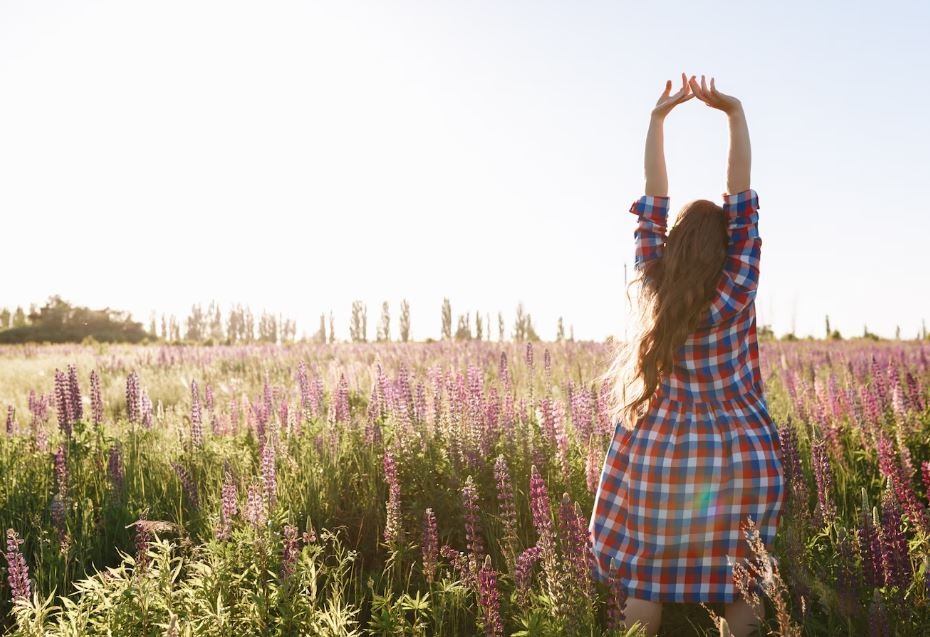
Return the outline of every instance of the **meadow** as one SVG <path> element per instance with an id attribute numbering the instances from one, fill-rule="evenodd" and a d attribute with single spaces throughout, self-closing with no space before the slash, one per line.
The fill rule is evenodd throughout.
<path id="1" fill-rule="evenodd" d="M 604 456 L 616 428 L 607 415 L 606 386 L 594 381 L 611 352 L 602 342 L 432 342 L 212 346 L 148 345 L 0 346 L 0 402 L 6 427 L 0 437 L 0 517 L 5 559 L 0 561 L 0 622 L 9 635 L 445 635 L 623 635 L 623 587 L 594 580 L 586 529 Z M 778 427 L 787 486 L 785 513 L 773 550 L 777 568 L 758 552 L 758 568 L 740 575 L 759 582 L 769 614 L 763 635 L 930 635 L 930 429 L 930 342 L 850 340 L 760 342 L 761 365 L 770 412 Z M 663 615 L 662 635 L 717 635 L 713 615 L 724 612 L 721 604 L 669 604 Z"/>

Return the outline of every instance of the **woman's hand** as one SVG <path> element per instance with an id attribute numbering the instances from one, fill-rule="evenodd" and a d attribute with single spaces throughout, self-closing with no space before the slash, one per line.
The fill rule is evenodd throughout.
<path id="1" fill-rule="evenodd" d="M 682 88 L 674 94 L 670 94 L 672 85 L 671 80 L 667 80 L 666 87 L 652 112 L 652 117 L 664 118 L 675 106 L 684 102 L 694 97 L 689 84 L 685 73 L 682 73 Z"/>
<path id="2" fill-rule="evenodd" d="M 713 77 L 711 78 L 710 87 L 708 88 L 705 81 L 705 76 L 702 74 L 700 86 L 696 82 L 696 76 L 691 77 L 689 84 L 695 96 L 709 106 L 722 111 L 729 115 L 742 111 L 742 105 L 740 101 L 736 98 L 717 91 Z"/>

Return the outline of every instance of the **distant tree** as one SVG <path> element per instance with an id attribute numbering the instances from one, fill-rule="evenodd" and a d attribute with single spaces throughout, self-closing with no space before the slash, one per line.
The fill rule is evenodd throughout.
<path id="1" fill-rule="evenodd" d="M 534 328 L 532 321 L 531 315 L 527 312 L 525 325 L 526 333 L 526 340 L 531 341 L 539 341 L 541 340 Z"/>
<path id="2" fill-rule="evenodd" d="M 205 335 L 205 319 L 204 314 L 199 304 L 192 305 L 191 312 L 187 320 L 187 327 L 185 335 L 186 339 L 191 341 L 198 342 L 203 340 Z"/>
<path id="3" fill-rule="evenodd" d="M 324 344 L 327 342 L 325 314 L 321 312 L 320 318 L 320 322 L 319 327 L 314 337 L 313 341 L 320 344 Z"/>
<path id="4" fill-rule="evenodd" d="M 150 324 L 149 333 L 152 337 L 157 338 L 157 333 L 158 335 L 156 324 L 156 314 L 153 310 L 150 315 Z"/>
<path id="5" fill-rule="evenodd" d="M 441 338 L 444 340 L 451 340 L 452 336 L 452 318 L 451 305 L 448 298 L 444 298 L 442 306 L 442 329 Z"/>
<path id="6" fill-rule="evenodd" d="M 757 334 L 757 338 L 760 342 L 767 341 L 772 341 L 776 340 L 773 330 L 771 326 L 766 324 L 759 327 Z"/>
<path id="7" fill-rule="evenodd" d="M 459 315 L 457 329 L 455 335 L 455 340 L 471 340 L 472 336 L 470 324 L 470 314 Z"/>
<path id="8" fill-rule="evenodd" d="M 352 308 L 350 328 L 350 338 L 352 342 L 367 342 L 367 308 L 361 300 L 357 300 L 353 302 Z"/>
<path id="9" fill-rule="evenodd" d="M 928 334 L 925 319 L 922 319 L 921 336 L 920 335 L 921 340 L 927 340 Z"/>
<path id="10" fill-rule="evenodd" d="M 901 330 L 900 326 L 896 324 L 895 335 L 895 340 L 900 340 Z"/>
<path id="11" fill-rule="evenodd" d="M 390 316 L 389 305 L 387 301 L 383 301 L 382 308 L 381 320 L 377 330 L 376 340 L 379 342 L 386 342 L 390 340 Z"/>
<path id="12" fill-rule="evenodd" d="M 401 301 L 401 312 L 399 322 L 400 341 L 404 342 L 408 342 L 410 338 L 410 314 L 408 301 L 405 299 Z"/>
<path id="13" fill-rule="evenodd" d="M 864 324 L 863 338 L 871 339 L 872 340 L 877 341 L 881 340 L 879 336 L 873 333 L 869 332 L 866 325 Z"/>
<path id="14" fill-rule="evenodd" d="M 21 306 L 18 306 L 15 311 L 13 316 L 12 323 L 13 328 L 23 327 L 27 325 L 27 320 L 26 315 Z"/>
<path id="15" fill-rule="evenodd" d="M 335 343 L 334 315 L 332 310 L 330 310 L 329 315 L 329 343 Z"/>
<path id="16" fill-rule="evenodd" d="M 557 328 L 556 341 L 560 342 L 565 340 L 565 331 L 564 327 L 563 318 L 560 316 L 557 323 Z"/>
<path id="17" fill-rule="evenodd" d="M 8 329 L 11 325 L 12 314 L 8 309 L 4 307 L 0 312 L 0 329 Z"/>
<path id="18" fill-rule="evenodd" d="M 524 310 L 522 302 L 519 302 L 516 311 L 513 336 L 514 341 L 519 342 L 526 341 L 528 337 L 527 322 L 527 316 Z"/>
<path id="19" fill-rule="evenodd" d="M 504 318 L 502 312 L 498 311 L 498 322 L 499 342 L 503 342 L 505 335 L 505 323 Z"/>
<path id="20" fill-rule="evenodd" d="M 52 296 L 45 305 L 38 309 L 34 304 L 27 320 L 21 307 L 16 310 L 24 316 L 16 326 L 0 331 L 0 343 L 47 342 L 61 343 L 70 342 L 80 342 L 89 337 L 101 342 L 139 342 L 148 335 L 141 323 L 132 320 L 131 314 L 107 308 L 100 310 L 92 310 L 86 307 L 73 306 L 58 296 Z"/>
<path id="21" fill-rule="evenodd" d="M 274 344 L 278 342 L 278 325 L 277 320 L 274 315 L 268 313 L 263 310 L 259 324 L 259 341 L 262 342 Z"/>
<path id="22" fill-rule="evenodd" d="M 573 325 L 574 324 L 570 325 L 570 333 L 569 340 L 570 342 L 574 342 L 575 338 L 574 337 L 574 332 Z"/>
<path id="23" fill-rule="evenodd" d="M 490 313 L 486 311 L 486 318 L 485 322 L 486 328 L 486 340 L 489 341 L 491 340 L 491 326 Z"/>
<path id="24" fill-rule="evenodd" d="M 482 318 L 477 310 L 475 315 L 476 319 L 475 334 L 475 339 L 480 341 L 483 340 L 483 334 L 484 334 Z"/>
<path id="25" fill-rule="evenodd" d="M 160 323 L 161 329 L 160 333 L 162 339 L 167 341 L 168 339 L 167 322 L 164 314 L 162 313 Z"/>
<path id="26" fill-rule="evenodd" d="M 208 313 L 210 321 L 209 330 L 209 338 L 216 343 L 220 343 L 224 340 L 223 325 L 221 310 L 215 301 L 211 301 L 210 307 Z"/>
<path id="27" fill-rule="evenodd" d="M 826 338 L 828 339 L 830 338 L 832 333 L 831 330 L 830 326 L 829 315 L 826 315 L 825 324 L 826 334 Z"/>
<path id="28" fill-rule="evenodd" d="M 181 338 L 180 326 L 175 316 L 171 314 L 169 325 L 169 339 L 174 342 L 179 342 Z"/>

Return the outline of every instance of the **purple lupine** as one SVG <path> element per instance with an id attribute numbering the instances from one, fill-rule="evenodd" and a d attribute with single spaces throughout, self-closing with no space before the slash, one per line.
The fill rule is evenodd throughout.
<path id="1" fill-rule="evenodd" d="M 96 370 L 92 370 L 90 375 L 91 391 L 91 411 L 93 424 L 98 425 L 102 424 L 103 414 L 103 405 L 100 380 Z"/>
<path id="2" fill-rule="evenodd" d="M 523 608 L 527 607 L 528 597 L 532 581 L 533 569 L 535 565 L 539 560 L 541 556 L 541 549 L 537 546 L 532 546 L 521 553 L 516 560 L 514 572 L 514 582 L 519 606 Z"/>
<path id="3" fill-rule="evenodd" d="M 297 559 L 300 552 L 300 546 L 301 540 L 296 526 L 289 524 L 285 524 L 283 528 L 283 537 L 282 558 L 281 567 L 282 577 L 286 578 L 291 576 L 295 573 Z"/>
<path id="4" fill-rule="evenodd" d="M 265 499 L 262 494 L 262 488 L 254 479 L 248 488 L 245 518 L 256 530 L 266 525 L 267 521 L 267 509 L 265 503 Z"/>
<path id="5" fill-rule="evenodd" d="M 593 584 L 589 575 L 594 564 L 591 558 L 591 551 L 589 533 L 584 520 L 566 491 L 562 498 L 559 509 L 559 516 L 560 534 L 564 559 L 564 568 L 576 589 L 583 599 L 590 599 L 593 594 Z"/>
<path id="6" fill-rule="evenodd" d="M 191 411 L 191 439 L 193 444 L 198 447 L 202 447 L 204 441 L 203 437 L 202 416 L 202 407 L 199 389 L 196 380 L 191 380 L 191 387 L 192 402 Z"/>
<path id="7" fill-rule="evenodd" d="M 618 630 L 625 626 L 626 617 L 625 612 L 627 593 L 626 587 L 619 575 L 619 563 L 615 558 L 611 558 L 608 576 L 608 628 L 612 630 Z"/>
<path id="8" fill-rule="evenodd" d="M 462 494 L 466 541 L 468 549 L 480 562 L 482 557 L 485 553 L 484 539 L 480 527 L 480 517 L 477 491 L 472 476 L 469 474 L 462 489 Z"/>
<path id="9" fill-rule="evenodd" d="M 172 462 L 172 466 L 182 486 L 182 488 L 192 508 L 199 509 L 199 497 L 196 484 L 193 478 L 187 468 L 177 462 Z"/>
<path id="10" fill-rule="evenodd" d="M 12 599 L 16 600 L 21 599 L 28 600 L 31 596 L 31 585 L 28 566 L 19 548 L 23 542 L 14 529 L 8 529 L 5 557 L 8 565 L 7 577 Z"/>
<path id="11" fill-rule="evenodd" d="M 424 576 L 429 584 L 433 584 L 435 577 L 438 559 L 438 535 L 436 518 L 432 508 L 428 508 L 424 511 L 421 547 L 423 570 Z"/>
<path id="12" fill-rule="evenodd" d="M 855 561 L 853 543 L 849 534 L 840 532 L 837 543 L 839 559 L 836 576 L 836 586 L 840 605 L 847 617 L 856 614 L 860 593 L 860 582 L 859 571 L 855 567 Z"/>
<path id="13" fill-rule="evenodd" d="M 921 461 L 921 474 L 922 480 L 924 487 L 929 499 L 930 499 L 930 462 L 926 461 Z"/>
<path id="14" fill-rule="evenodd" d="M 863 571 L 867 586 L 872 589 L 881 587 L 884 582 L 884 573 L 882 565 L 882 559 L 879 542 L 873 521 L 873 513 L 863 504 L 862 510 L 860 514 L 860 527 L 858 531 L 858 545 L 863 567 Z"/>
<path id="15" fill-rule="evenodd" d="M 479 596 L 479 602 L 482 612 L 485 637 L 503 637 L 503 626 L 500 614 L 500 596 L 497 584 L 497 571 L 492 567 L 490 555 L 487 555 L 478 576 Z"/>
<path id="16" fill-rule="evenodd" d="M 875 591 L 874 596 L 868 610 L 868 637 L 891 637 L 891 625 L 888 615 L 886 605 L 882 599 L 879 591 Z"/>
<path id="17" fill-rule="evenodd" d="M 220 526 L 217 532 L 217 539 L 222 540 L 228 539 L 231 533 L 232 527 L 232 520 L 238 514 L 237 503 L 238 490 L 230 472 L 227 469 L 224 473 L 224 481 L 221 492 L 221 515 Z"/>
<path id="18" fill-rule="evenodd" d="M 306 365 L 304 361 L 300 361 L 296 372 L 297 380 L 300 396 L 300 402 L 302 413 L 302 419 L 309 420 L 311 414 L 310 407 L 310 381 Z"/>
<path id="19" fill-rule="evenodd" d="M 107 473 L 111 484 L 115 490 L 120 490 L 124 482 L 124 470 L 121 452 L 119 447 L 115 444 L 110 446 L 108 453 L 108 468 Z"/>
<path id="20" fill-rule="evenodd" d="M 344 374 L 340 374 L 340 378 L 337 385 L 335 401 L 335 418 L 337 422 L 348 423 L 350 418 L 349 391 L 348 382 Z"/>
<path id="21" fill-rule="evenodd" d="M 495 473 L 497 496 L 501 520 L 503 528 L 502 549 L 510 572 L 514 572 L 515 558 L 518 542 L 516 508 L 515 504 L 513 487 L 508 466 L 502 453 L 495 462 Z"/>
<path id="22" fill-rule="evenodd" d="M 73 414 L 70 398 L 70 391 L 67 378 L 64 373 L 57 369 L 55 371 L 55 393 L 56 411 L 60 429 L 66 438 L 70 438 L 72 434 Z"/>
<path id="23" fill-rule="evenodd" d="M 141 421 L 141 388 L 138 374 L 134 371 L 131 371 L 127 378 L 126 385 L 127 420 L 131 423 L 136 423 Z"/>
<path id="24" fill-rule="evenodd" d="M 458 551 L 448 545 L 443 545 L 440 549 L 440 555 L 449 561 L 453 568 L 459 575 L 466 586 L 474 591 L 478 588 L 477 574 L 472 568 L 471 562 L 474 562 L 469 556 L 464 553 Z"/>
<path id="25" fill-rule="evenodd" d="M 531 468 L 530 500 L 533 522 L 538 534 L 541 536 L 551 533 L 551 516 L 550 505 L 547 486 L 534 464 Z"/>
<path id="26" fill-rule="evenodd" d="M 925 509 L 915 493 L 909 477 L 906 473 L 902 462 L 898 461 L 890 440 L 883 433 L 879 433 L 878 445 L 880 473 L 887 479 L 893 489 L 898 502 L 911 522 L 925 531 L 930 530 L 930 525 L 927 520 Z"/>
<path id="27" fill-rule="evenodd" d="M 204 405 L 209 412 L 213 411 L 215 406 L 215 402 L 214 393 L 211 385 L 207 383 L 204 390 Z"/>
<path id="28" fill-rule="evenodd" d="M 585 462 L 585 470 L 586 486 L 589 494 L 594 495 L 599 485 L 604 455 L 603 450 L 597 445 L 595 436 L 590 436 L 588 443 L 588 447 Z"/>
<path id="29" fill-rule="evenodd" d="M 890 490 L 886 488 L 882 494 L 882 534 L 890 560 L 890 568 L 886 573 L 886 585 L 897 585 L 904 592 L 912 578 L 912 571 L 909 558 L 908 543 L 901 526 L 901 513 L 898 503 Z"/>
<path id="30" fill-rule="evenodd" d="M 141 392 L 139 402 L 139 408 L 141 412 L 141 423 L 145 429 L 151 429 L 153 425 L 153 405 L 146 391 L 143 389 Z"/>
<path id="31" fill-rule="evenodd" d="M 79 421 L 83 420 L 83 406 L 76 368 L 74 365 L 68 364 L 68 387 L 69 401 L 71 405 L 71 410 L 73 421 Z"/>
<path id="32" fill-rule="evenodd" d="M 912 405 L 912 408 L 919 412 L 924 412 L 925 407 L 920 388 L 916 378 L 908 371 L 906 374 L 906 381 L 909 399 Z"/>
<path id="33" fill-rule="evenodd" d="M 7 408 L 6 427 L 6 431 L 7 435 L 12 436 L 15 431 L 15 409 L 12 405 L 8 405 Z"/>
<path id="34" fill-rule="evenodd" d="M 276 446 L 273 439 L 269 439 L 263 446 L 261 452 L 261 470 L 263 481 L 264 493 L 267 500 L 269 509 L 273 508 L 276 501 L 277 491 L 276 468 Z"/>
<path id="35" fill-rule="evenodd" d="M 64 497 L 68 491 L 68 471 L 66 453 L 64 444 L 60 444 L 54 458 L 54 470 L 56 482 L 56 492 Z"/>
<path id="36" fill-rule="evenodd" d="M 832 496 L 833 484 L 832 472 L 826 448 L 826 440 L 818 439 L 811 444 L 812 463 L 818 490 L 818 526 L 829 525 L 835 521 L 836 509 Z"/>
<path id="37" fill-rule="evenodd" d="M 384 532 L 384 541 L 388 544 L 393 544 L 400 541 L 401 526 L 400 513 L 400 487 L 394 455 L 389 451 L 385 451 L 383 461 L 385 481 L 389 489 L 389 494 L 386 506 L 386 522 Z"/>

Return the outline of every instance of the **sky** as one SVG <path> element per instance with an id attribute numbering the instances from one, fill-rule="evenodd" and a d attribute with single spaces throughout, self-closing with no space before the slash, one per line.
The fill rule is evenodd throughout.
<path id="1" fill-rule="evenodd" d="M 315 331 L 321 313 L 334 312 L 338 338 L 347 338 L 352 300 L 366 301 L 370 339 L 384 300 L 392 307 L 394 337 L 401 298 L 410 302 L 413 339 L 440 336 L 442 298 L 449 297 L 453 315 L 478 312 L 504 315 L 510 331 L 517 303 L 522 301 L 541 337 L 553 338 L 560 315 L 579 340 L 623 333 L 627 314 L 623 268 L 632 279 L 634 217 L 627 210 L 643 189 L 643 149 L 648 117 L 667 79 L 705 74 L 744 104 L 752 139 L 752 185 L 760 199 L 761 273 L 756 304 L 758 325 L 771 325 L 777 334 L 823 335 L 825 316 L 845 337 L 870 332 L 913 338 L 930 315 L 927 206 L 920 190 L 930 173 L 929 2 L 540 2 L 495 1 L 179 2 L 0 0 L 0 307 L 41 303 L 53 293 L 81 306 L 126 308 L 147 325 L 151 311 L 185 317 L 194 303 L 244 304 L 297 319 L 298 333 Z M 672 214 L 692 199 L 723 200 L 728 139 L 726 117 L 694 98 L 669 115 L 665 130 Z"/>

